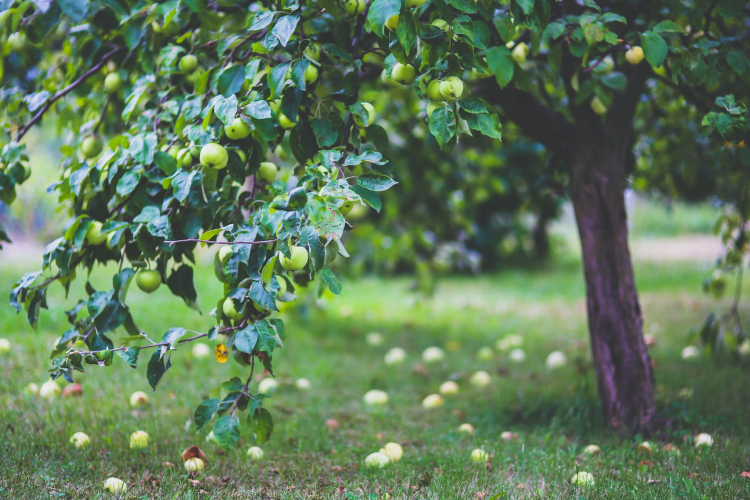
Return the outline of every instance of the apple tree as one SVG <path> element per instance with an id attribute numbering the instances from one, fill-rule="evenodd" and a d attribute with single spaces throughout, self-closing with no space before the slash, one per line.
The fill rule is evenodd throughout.
<path id="1" fill-rule="evenodd" d="M 463 145 L 475 143 L 486 152 L 498 147 L 503 121 L 512 123 L 527 138 L 542 144 L 565 170 L 582 243 L 590 335 L 603 413 L 610 426 L 648 431 L 656 424 L 651 363 L 642 338 L 642 320 L 629 249 L 623 190 L 634 167 L 634 148 L 641 135 L 658 133 L 658 128 L 636 127 L 636 115 L 642 104 L 664 99 L 664 116 L 687 107 L 712 106 L 713 96 L 745 95 L 750 74 L 746 2 L 719 0 L 686 3 L 674 1 L 424 0 L 295 0 L 269 1 L 0 0 L 0 25 L 4 42 L 0 98 L 4 109 L 0 156 L 0 200 L 8 204 L 30 171 L 23 139 L 32 126 L 50 120 L 65 138 L 60 178 L 49 189 L 71 213 L 67 230 L 45 248 L 41 271 L 26 275 L 13 286 L 10 303 L 36 325 L 50 285 L 57 280 L 65 287 L 97 265 L 117 263 L 111 290 L 97 290 L 87 282 L 86 294 L 68 314 L 71 325 L 54 350 L 52 375 L 68 377 L 88 364 L 106 366 L 115 361 L 146 366 L 149 383 L 155 388 L 183 344 L 205 337 L 218 341 L 217 360 L 231 358 L 248 367 L 247 381 L 231 380 L 222 385 L 228 396 L 202 402 L 195 413 L 199 429 L 215 416 L 214 433 L 224 447 L 239 439 L 239 412 L 244 412 L 259 441 L 268 438 L 272 420 L 251 384 L 257 363 L 273 374 L 273 354 L 285 339 L 284 325 L 275 313 L 295 300 L 295 290 L 317 276 L 336 294 L 341 284 L 329 267 L 339 254 L 348 254 L 340 241 L 353 205 L 382 208 L 381 192 L 395 185 L 400 174 L 388 160 L 389 142 L 396 139 L 388 112 L 406 98 L 426 103 L 426 115 L 413 117 L 413 125 L 428 132 L 443 155 L 464 154 Z M 163 284 L 195 309 L 197 296 L 193 283 L 194 251 L 198 244 L 217 245 L 215 271 L 225 290 L 216 300 L 216 326 L 208 332 L 191 332 L 178 324 L 153 343 L 139 327 L 139 313 L 126 305 L 130 282 L 149 292 Z M 294 174 L 286 183 L 276 179 L 276 158 L 294 157 Z M 379 111 L 363 95 L 391 92 L 392 103 Z M 728 127 L 725 117 L 715 119 L 719 131 Z"/>

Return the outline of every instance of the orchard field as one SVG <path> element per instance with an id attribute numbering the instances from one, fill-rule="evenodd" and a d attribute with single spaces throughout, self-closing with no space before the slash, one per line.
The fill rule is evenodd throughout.
<path id="1" fill-rule="evenodd" d="M 644 309 L 645 331 L 657 340 L 650 349 L 656 368 L 656 396 L 660 415 L 671 420 L 669 429 L 651 438 L 652 455 L 636 449 L 643 437 L 610 433 L 601 418 L 586 335 L 584 287 L 579 261 L 564 252 L 545 268 L 441 280 L 434 299 L 418 303 L 410 289 L 412 278 L 344 280 L 343 297 L 314 304 L 310 301 L 285 317 L 290 341 L 276 361 L 279 386 L 269 404 L 276 424 L 262 461 L 252 461 L 244 455 L 253 440 L 245 428 L 239 445 L 225 453 L 205 440 L 208 429 L 196 435 L 192 411 L 219 382 L 244 372 L 235 364 L 219 365 L 213 356 L 194 358 L 190 343 L 173 354 L 172 365 L 147 406 L 131 409 L 128 399 L 134 390 L 150 391 L 142 365 L 136 374 L 117 357 L 111 370 L 91 367 L 77 377 L 84 394 L 50 400 L 23 393 L 28 382 L 44 383 L 49 346 L 65 327 L 61 288 L 56 291 L 36 333 L 9 307 L 0 308 L 0 328 L 14 348 L 0 359 L 3 383 L 0 387 L 0 442 L 4 455 L 0 498 L 104 498 L 100 484 L 110 475 L 128 483 L 127 498 L 202 499 L 248 498 L 445 499 L 545 498 L 706 499 L 750 498 L 750 446 L 748 376 L 737 364 L 713 362 L 708 357 L 691 363 L 681 360 L 681 350 L 690 343 L 689 331 L 720 305 L 699 289 L 713 264 L 702 257 L 663 260 L 644 253 L 693 245 L 687 256 L 698 253 L 693 237 L 662 238 L 701 225 L 705 214 L 696 210 L 669 218 L 651 206 L 651 212 L 634 214 L 636 272 Z M 152 295 L 132 290 L 131 308 L 147 333 L 156 337 L 174 324 L 205 332 L 213 318 L 192 313 L 164 288 Z M 32 249 L 8 248 L 16 264 L 0 263 L 2 296 L 22 272 L 35 268 Z M 364 458 L 391 441 L 402 443 L 403 459 L 382 469 L 365 469 Z M 210 252 L 203 253 L 196 281 L 199 297 L 207 299 L 221 293 L 212 277 Z M 209 457 L 205 472 L 187 476 L 182 466 L 181 451 L 196 443 Z M 496 341 L 510 334 L 522 335 L 526 361 L 515 363 L 495 348 Z M 456 380 L 461 390 L 436 409 L 424 409 L 420 402 L 447 380 Z M 362 396 L 372 388 L 387 391 L 391 399 L 383 409 L 367 408 Z M 129 449 L 128 438 L 135 429 L 148 431 L 152 442 L 143 452 Z M 434 364 L 423 364 L 420 353 L 431 345 L 446 349 L 446 359 Z M 382 358 L 391 347 L 403 347 L 408 355 L 403 365 L 387 366 Z M 555 349 L 566 353 L 568 364 L 550 372 L 544 360 Z M 578 470 L 593 473 L 595 487 L 574 487 L 569 480 Z M 492 382 L 483 389 L 470 387 L 469 376 L 479 369 L 489 372 Z M 91 446 L 77 451 L 68 441 L 79 430 L 91 436 Z M 695 450 L 691 440 L 699 432 L 712 434 L 714 446 Z M 478 447 L 490 454 L 486 464 L 472 462 L 469 455 Z M 384 343 L 372 347 L 365 339 L 368 332 L 381 332 Z M 582 453 L 588 444 L 597 444 L 603 452 L 595 457 Z M 468 422 L 476 428 L 474 435 L 459 434 L 458 425 Z M 310 390 L 297 390 L 294 381 L 303 377 L 311 381 Z M 478 359 L 482 347 L 494 348 L 491 359 Z M 93 273 L 92 284 L 107 277 L 106 273 Z M 663 449 L 670 442 L 680 450 L 679 454 Z M 338 423 L 337 430 L 325 425 L 331 419 Z M 513 433 L 508 442 L 501 433 Z"/>

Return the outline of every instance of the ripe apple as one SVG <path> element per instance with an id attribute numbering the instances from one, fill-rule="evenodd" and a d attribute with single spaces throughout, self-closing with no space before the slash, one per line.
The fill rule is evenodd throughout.
<path id="1" fill-rule="evenodd" d="M 647 441 L 641 442 L 643 443 L 638 444 L 637 449 L 638 452 L 648 454 L 652 454 L 653 450 L 651 444 Z"/>
<path id="2" fill-rule="evenodd" d="M 176 145 L 172 145 L 165 151 L 176 161 L 177 161 L 179 153 L 181 149 L 180 147 Z"/>
<path id="3" fill-rule="evenodd" d="M 246 316 L 237 311 L 234 302 L 231 298 L 226 298 L 222 306 L 222 310 L 225 316 L 230 319 L 236 321 L 241 321 Z"/>
<path id="4" fill-rule="evenodd" d="M 87 136 L 83 141 L 81 145 L 81 151 L 85 159 L 89 159 L 94 158 L 99 155 L 102 151 L 103 147 L 101 140 L 96 136 Z"/>
<path id="5" fill-rule="evenodd" d="M 430 100 L 438 102 L 443 101 L 446 99 L 443 95 L 440 90 L 441 84 L 441 80 L 432 80 L 427 86 L 427 95 Z"/>
<path id="6" fill-rule="evenodd" d="M 208 356 L 213 352 L 206 344 L 202 343 L 196 343 L 192 348 L 192 355 L 197 358 L 203 358 Z"/>
<path id="7" fill-rule="evenodd" d="M 681 352 L 681 357 L 683 360 L 690 361 L 700 358 L 701 352 L 699 348 L 695 346 L 686 346 Z"/>
<path id="8" fill-rule="evenodd" d="M 147 404 L 149 400 L 148 396 L 145 392 L 141 391 L 137 391 L 131 394 L 130 401 L 130 406 L 135 408 Z"/>
<path id="9" fill-rule="evenodd" d="M 606 106 L 603 103 L 597 95 L 591 100 L 590 105 L 591 109 L 598 115 L 602 115 L 606 114 L 607 110 Z"/>
<path id="10" fill-rule="evenodd" d="M 228 162 L 228 151 L 221 145 L 214 143 L 209 143 L 202 148 L 200 154 L 200 161 L 202 165 L 208 168 L 218 169 L 222 169 L 226 167 Z"/>
<path id="11" fill-rule="evenodd" d="M 102 223 L 98 221 L 93 221 L 89 226 L 86 233 L 85 238 L 88 243 L 97 246 L 103 244 L 107 240 L 107 235 L 101 233 Z"/>
<path id="12" fill-rule="evenodd" d="M 394 463 L 400 461 L 403 455 L 403 449 L 400 444 L 393 442 L 389 442 L 378 452 L 388 457 L 389 461 Z"/>
<path id="13" fill-rule="evenodd" d="M 194 457 L 189 459 L 184 462 L 184 467 L 187 473 L 192 473 L 199 472 L 204 470 L 205 464 L 203 460 L 197 457 Z"/>
<path id="14" fill-rule="evenodd" d="M 628 49 L 625 55 L 627 62 L 633 65 L 639 64 L 644 58 L 644 54 L 642 48 L 639 46 L 633 46 L 629 49 Z"/>
<path id="15" fill-rule="evenodd" d="M 404 5 L 408 8 L 418 8 L 425 4 L 428 0 L 407 0 Z"/>
<path id="16" fill-rule="evenodd" d="M 59 385 L 55 381 L 49 380 L 42 385 L 39 391 L 39 395 L 44 398 L 53 399 L 61 393 L 61 389 Z"/>
<path id="17" fill-rule="evenodd" d="M 480 449 L 476 449 L 472 451 L 471 456 L 471 460 L 474 462 L 485 462 L 489 459 L 489 455 L 484 450 Z"/>
<path id="18" fill-rule="evenodd" d="M 458 429 L 459 433 L 468 434 L 472 434 L 476 431 L 475 430 L 474 426 L 468 423 L 464 423 L 460 425 Z"/>
<path id="19" fill-rule="evenodd" d="M 248 458 L 249 458 L 253 461 L 259 461 L 263 459 L 264 457 L 264 452 L 260 447 L 254 446 L 248 449 L 247 453 L 246 453 Z"/>
<path id="20" fill-rule="evenodd" d="M 586 486 L 584 487 L 594 486 L 595 482 L 594 477 L 591 473 L 583 471 L 576 474 L 571 478 L 571 484 L 573 485 Z"/>
<path id="21" fill-rule="evenodd" d="M 564 353 L 560 351 L 554 351 L 549 354 L 546 360 L 546 365 L 548 369 L 552 370 L 563 366 L 567 363 L 567 359 Z"/>
<path id="22" fill-rule="evenodd" d="M 265 394 L 273 394 L 278 388 L 278 384 L 277 380 L 271 377 L 266 377 L 259 383 L 258 388 L 258 392 Z"/>
<path id="23" fill-rule="evenodd" d="M 73 396 L 81 396 L 83 393 L 83 387 L 78 383 L 74 383 L 65 386 L 62 393 L 64 397 Z"/>
<path id="24" fill-rule="evenodd" d="M 363 400 L 367 406 L 379 406 L 387 404 L 389 398 L 387 393 L 380 390 L 375 389 L 367 392 L 364 396 Z"/>
<path id="25" fill-rule="evenodd" d="M 86 434 L 82 432 L 75 432 L 71 437 L 69 441 L 77 448 L 82 448 L 90 444 L 90 437 Z"/>
<path id="26" fill-rule="evenodd" d="M 464 85 L 462 80 L 458 77 L 452 76 L 442 81 L 439 88 L 441 95 L 447 100 L 454 100 L 459 98 L 462 96 L 464 89 Z"/>
<path id="27" fill-rule="evenodd" d="M 0 354 L 4 354 L 9 352 L 11 349 L 11 345 L 9 340 L 4 338 L 0 338 Z"/>
<path id="28" fill-rule="evenodd" d="M 147 270 L 145 269 L 138 272 L 136 276 L 136 283 L 139 289 L 147 293 L 151 293 L 158 289 L 161 283 L 161 276 L 159 272 L 154 270 Z"/>
<path id="29" fill-rule="evenodd" d="M 304 51 L 303 54 L 310 59 L 316 62 L 320 60 L 321 54 L 321 49 L 319 44 L 315 43 L 310 43 Z"/>
<path id="30" fill-rule="evenodd" d="M 263 183 L 272 183 L 276 178 L 278 172 L 278 168 L 276 164 L 272 162 L 261 162 L 258 170 L 255 175 L 256 180 Z"/>
<path id="31" fill-rule="evenodd" d="M 149 442 L 149 436 L 147 432 L 140 430 L 132 433 L 130 437 L 130 449 L 142 449 L 147 447 Z"/>
<path id="32" fill-rule="evenodd" d="M 167 25 L 163 26 L 154 20 L 151 25 L 154 32 L 157 33 L 162 34 L 167 37 L 173 36 L 179 32 L 180 28 L 178 24 L 174 21 L 170 21 Z"/>
<path id="33" fill-rule="evenodd" d="M 359 127 L 366 128 L 373 124 L 375 117 L 375 110 L 372 104 L 365 102 L 361 102 L 362 107 L 367 111 L 367 123 L 363 122 L 361 118 L 355 115 L 354 120 L 355 124 Z"/>
<path id="34" fill-rule="evenodd" d="M 188 74 L 194 72 L 198 66 L 198 59 L 195 55 L 189 54 L 182 57 L 179 62 L 179 70 L 184 74 Z"/>
<path id="35" fill-rule="evenodd" d="M 116 73 L 111 73 L 106 76 L 104 82 L 104 86 L 107 91 L 111 93 L 119 90 L 122 86 L 122 80 L 119 74 L 115 72 Z"/>
<path id="36" fill-rule="evenodd" d="M 347 14 L 355 16 L 360 14 L 364 12 L 366 5 L 365 0 L 347 0 L 344 6 L 344 9 Z"/>
<path id="37" fill-rule="evenodd" d="M 407 355 L 404 349 L 396 347 L 389 350 L 386 354 L 384 358 L 385 363 L 388 365 L 402 364 L 405 360 Z"/>
<path id="38" fill-rule="evenodd" d="M 424 398 L 422 402 L 422 406 L 427 409 L 431 409 L 439 407 L 444 404 L 444 399 L 438 394 L 431 394 Z"/>
<path id="39" fill-rule="evenodd" d="M 509 442 L 512 440 L 518 440 L 518 435 L 515 433 L 508 431 L 503 431 L 500 436 L 504 441 Z"/>
<path id="40" fill-rule="evenodd" d="M 240 118 L 235 118 L 230 125 L 224 127 L 224 131 L 227 137 L 232 140 L 239 140 L 244 139 L 250 135 L 251 131 L 251 127 Z"/>
<path id="41" fill-rule="evenodd" d="M 446 396 L 451 396 L 459 393 L 459 387 L 457 383 L 453 381 L 447 381 L 440 385 L 439 392 Z"/>
<path id="42" fill-rule="evenodd" d="M 314 83 L 317 79 L 319 75 L 319 71 L 317 67 L 313 64 L 309 64 L 304 72 L 304 79 L 306 84 L 310 84 Z"/>
<path id="43" fill-rule="evenodd" d="M 583 451 L 584 454 L 591 455 L 598 455 L 602 452 L 599 446 L 592 444 L 587 446 L 586 446 Z"/>
<path id="44" fill-rule="evenodd" d="M 311 384 L 309 380 L 304 378 L 300 378 L 295 381 L 295 386 L 300 390 L 306 391 L 311 389 L 312 388 Z"/>
<path id="45" fill-rule="evenodd" d="M 670 443 L 669 443 L 665 445 L 664 444 L 663 451 L 679 456 L 680 454 L 680 450 L 674 444 Z"/>
<path id="46" fill-rule="evenodd" d="M 422 354 L 422 359 L 425 363 L 429 364 L 438 362 L 443 361 L 445 357 L 445 353 L 442 349 L 438 347 L 433 346 L 425 349 Z"/>
<path id="47" fill-rule="evenodd" d="M 127 485 L 121 480 L 117 478 L 111 477 L 105 481 L 103 485 L 103 489 L 108 492 L 116 494 L 122 494 L 127 492 Z"/>
<path id="48" fill-rule="evenodd" d="M 529 48 L 527 44 L 522 42 L 515 46 L 512 51 L 512 58 L 516 63 L 520 64 L 526 61 L 527 56 L 529 52 Z"/>
<path id="49" fill-rule="evenodd" d="M 278 289 L 276 293 L 278 298 L 279 297 L 283 295 L 287 292 L 287 284 L 285 280 L 278 276 L 277 275 Z"/>
<path id="50" fill-rule="evenodd" d="M 296 123 L 290 120 L 287 116 L 282 113 L 279 113 L 278 118 L 279 123 L 282 127 L 283 128 L 287 130 L 295 127 Z"/>
<path id="51" fill-rule="evenodd" d="M 8 44 L 10 48 L 13 52 L 19 52 L 23 50 L 26 46 L 26 37 L 24 34 L 17 32 L 11 34 L 8 38 Z"/>
<path id="52" fill-rule="evenodd" d="M 522 362 L 524 361 L 526 356 L 524 350 L 519 348 L 517 348 L 512 350 L 509 354 L 509 359 L 514 362 Z"/>
<path id="53" fill-rule="evenodd" d="M 399 20 L 399 15 L 397 14 L 388 18 L 385 23 L 385 27 L 391 31 L 395 31 L 397 27 Z"/>
<path id="54" fill-rule="evenodd" d="M 709 434 L 705 433 L 700 433 L 695 437 L 694 441 L 694 445 L 696 448 L 701 447 L 711 447 L 713 443 L 713 438 Z"/>
<path id="55" fill-rule="evenodd" d="M 501 339 L 496 342 L 495 346 L 498 351 L 504 352 L 508 350 L 513 347 L 520 347 L 523 343 L 523 339 L 520 335 L 514 334 L 510 334 Z"/>
<path id="56" fill-rule="evenodd" d="M 349 214 L 353 208 L 355 204 L 356 203 L 350 200 L 346 200 L 339 208 L 340 213 L 345 216 Z"/>
<path id="57" fill-rule="evenodd" d="M 291 258 L 286 257 L 283 253 L 279 252 L 279 258 L 284 269 L 288 271 L 298 271 L 305 267 L 308 261 L 308 253 L 306 248 L 298 246 L 290 246 Z"/>
<path id="58" fill-rule="evenodd" d="M 367 456 L 365 460 L 365 466 L 368 468 L 383 468 L 390 462 L 387 456 L 381 453 L 377 452 L 378 453 L 373 453 Z"/>
<path id="59" fill-rule="evenodd" d="M 382 344 L 384 339 L 383 338 L 383 337 L 380 333 L 376 332 L 371 332 L 367 334 L 366 339 L 367 344 L 373 346 L 377 346 Z"/>
<path id="60" fill-rule="evenodd" d="M 409 85 L 413 84 L 416 78 L 416 70 L 412 65 L 408 64 L 405 65 L 398 62 L 393 68 L 391 74 L 392 79 L 402 85 Z"/>
<path id="61" fill-rule="evenodd" d="M 396 87 L 400 86 L 400 84 L 394 80 L 392 76 L 388 76 L 387 71 L 386 69 L 383 69 L 381 73 L 381 81 L 385 84 L 390 87 Z"/>
<path id="62" fill-rule="evenodd" d="M 34 395 L 38 395 L 40 391 L 40 390 L 39 386 L 35 383 L 31 382 L 33 383 L 29 383 L 24 389 L 24 393 L 25 392 L 28 394 Z"/>
<path id="63" fill-rule="evenodd" d="M 470 384 L 476 387 L 483 387 L 488 386 L 491 380 L 490 376 L 487 372 L 483 371 L 476 371 L 470 378 Z"/>
<path id="64" fill-rule="evenodd" d="M 193 157 L 190 148 L 184 148 L 179 150 L 178 151 L 176 157 L 177 165 L 183 169 L 188 170 L 192 165 Z"/>

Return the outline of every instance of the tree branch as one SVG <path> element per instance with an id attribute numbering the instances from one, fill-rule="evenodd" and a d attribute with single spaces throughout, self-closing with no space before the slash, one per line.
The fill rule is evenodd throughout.
<path id="1" fill-rule="evenodd" d="M 20 130 L 16 137 L 18 143 L 34 124 L 36 124 L 55 102 L 69 93 L 80 85 L 92 75 L 98 72 L 105 64 L 108 60 L 121 51 L 125 50 L 125 47 L 119 47 L 103 56 L 99 63 L 92 67 L 76 80 L 69 85 L 52 96 L 30 121 Z"/>
<path id="2" fill-rule="evenodd" d="M 255 363 L 255 356 L 251 356 L 251 371 L 249 376 L 246 381 L 245 385 L 243 387 L 239 396 L 235 400 L 229 414 L 232 415 L 236 412 L 238 403 L 243 395 L 247 395 L 249 396 L 248 392 L 247 392 L 253 376 Z"/>
<path id="3" fill-rule="evenodd" d="M 523 132 L 531 138 L 541 143 L 551 151 L 563 157 L 567 157 L 571 154 L 574 143 L 575 130 L 571 122 L 562 114 L 545 105 L 528 92 L 512 87 L 501 89 L 494 79 L 486 79 L 481 81 L 475 90 L 476 94 L 481 96 L 490 103 L 499 105 L 510 120 L 520 127 Z"/>
<path id="4" fill-rule="evenodd" d="M 196 242 L 209 244 L 226 245 L 258 245 L 272 243 L 277 241 L 276 238 L 268 240 L 258 241 L 240 241 L 224 242 L 209 240 L 197 239 L 189 238 L 189 239 L 165 241 L 167 243 L 171 246 L 178 243 Z"/>

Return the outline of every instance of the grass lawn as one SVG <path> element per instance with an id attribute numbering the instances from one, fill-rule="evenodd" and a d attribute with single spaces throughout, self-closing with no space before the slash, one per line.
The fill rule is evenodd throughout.
<path id="1" fill-rule="evenodd" d="M 652 439 L 655 451 L 650 457 L 636 452 L 640 437 L 608 434 L 600 417 L 585 328 L 584 290 L 579 264 L 562 264 L 546 270 L 505 272 L 494 276 L 454 278 L 443 281 L 433 301 L 416 305 L 407 279 L 344 281 L 344 297 L 287 317 L 287 346 L 277 355 L 277 377 L 283 383 L 269 404 L 276 425 L 262 462 L 249 462 L 244 453 L 253 441 L 246 431 L 238 448 L 225 453 L 203 442 L 208 429 L 196 436 L 191 412 L 220 382 L 245 374 L 239 365 L 194 358 L 188 346 L 173 354 L 171 367 L 144 409 L 130 409 L 127 399 L 134 390 L 149 391 L 144 364 L 134 371 L 117 358 L 112 368 L 89 367 L 78 379 L 85 389 L 81 398 L 59 398 L 51 402 L 23 393 L 28 382 L 44 382 L 49 346 L 66 327 L 61 287 L 54 285 L 49 302 L 54 311 L 44 311 L 36 334 L 7 304 L 0 307 L 0 335 L 15 344 L 12 353 L 0 357 L 0 442 L 5 460 L 0 479 L 0 499 L 60 498 L 91 499 L 113 496 L 101 492 L 102 481 L 112 475 L 128 482 L 128 498 L 191 499 L 263 498 L 368 499 L 487 499 L 504 498 L 699 499 L 750 498 L 750 479 L 740 474 L 750 468 L 750 376 L 735 365 L 706 361 L 689 364 L 679 360 L 690 330 L 720 304 L 701 294 L 700 282 L 710 271 L 710 264 L 643 264 L 636 267 L 647 330 L 659 339 L 652 352 L 656 367 L 658 407 L 664 416 L 675 418 L 676 429 Z M 134 288 L 128 297 L 138 325 L 154 339 L 173 325 L 205 332 L 212 318 L 193 313 L 163 287 L 149 297 Z M 513 332 L 523 336 L 526 361 L 513 364 L 503 352 L 488 361 L 477 360 L 476 351 Z M 391 440 L 404 445 L 404 459 L 381 470 L 364 470 L 364 458 Z M 184 474 L 179 453 L 190 444 L 199 444 L 211 459 L 206 471 L 193 478 Z M 425 410 L 419 403 L 448 379 L 456 380 L 462 391 L 437 409 Z M 6 258 L 0 265 L 0 296 L 7 297 L 11 284 L 36 261 L 10 263 Z M 209 309 L 221 292 L 207 264 L 197 277 L 203 308 Z M 376 388 L 389 392 L 391 402 L 382 410 L 367 409 L 361 400 L 364 392 Z M 423 348 L 453 346 L 444 362 L 426 366 L 419 359 Z M 151 444 L 144 453 L 129 450 L 129 434 L 141 428 L 151 435 Z M 545 369 L 544 360 L 552 350 L 564 350 L 570 363 L 552 373 Z M 402 366 L 390 367 L 383 363 L 384 352 L 397 345 L 410 355 Z M 489 371 L 493 382 L 483 390 L 470 388 L 467 378 L 478 369 Z M 597 482 L 591 489 L 571 486 L 570 477 L 581 469 L 593 473 Z M 689 439 L 700 431 L 714 436 L 714 447 L 695 451 Z M 68 441 L 75 431 L 84 431 L 92 437 L 91 447 L 76 451 Z M 482 447 L 491 455 L 487 465 L 470 462 L 471 450 Z M 386 341 L 379 347 L 368 346 L 364 336 L 373 330 L 382 333 Z M 591 442 L 601 446 L 602 455 L 588 459 L 581 452 Z M 308 377 L 313 388 L 305 393 L 294 388 L 294 379 Z M 456 428 L 465 421 L 477 427 L 474 436 L 460 435 Z M 323 427 L 327 419 L 336 419 L 341 426 L 334 433 Z M 694 389 L 693 399 L 681 399 L 677 393 L 684 387 Z M 679 457 L 661 449 L 669 442 L 681 448 Z M 110 287 L 97 272 L 91 280 L 100 289 Z M 516 432 L 518 439 L 504 442 L 502 431 Z"/>

